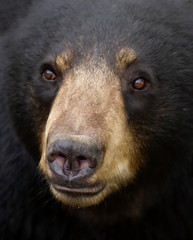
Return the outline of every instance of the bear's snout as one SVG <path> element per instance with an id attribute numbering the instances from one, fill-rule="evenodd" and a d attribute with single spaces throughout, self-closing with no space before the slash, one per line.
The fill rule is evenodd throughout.
<path id="1" fill-rule="evenodd" d="M 49 167 L 53 174 L 54 175 L 58 175 L 64 179 L 69 181 L 85 179 L 92 175 L 100 165 L 103 155 L 102 149 L 101 151 L 96 144 L 90 144 L 82 142 L 71 140 L 56 140 L 49 148 L 47 155 L 47 159 Z"/>

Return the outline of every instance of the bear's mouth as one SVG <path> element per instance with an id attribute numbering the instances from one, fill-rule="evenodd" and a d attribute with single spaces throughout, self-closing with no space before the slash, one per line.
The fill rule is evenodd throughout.
<path id="1" fill-rule="evenodd" d="M 74 196 L 86 195 L 89 196 L 97 195 L 100 192 L 105 188 L 105 184 L 100 182 L 92 184 L 89 183 L 85 181 L 81 182 L 75 181 L 64 180 L 60 178 L 56 177 L 57 178 L 51 178 L 47 179 L 48 182 L 51 188 L 53 188 L 56 192 L 67 195 Z"/>
<path id="2" fill-rule="evenodd" d="M 81 187 L 82 188 L 78 187 L 68 187 L 61 185 L 56 184 L 52 184 L 53 188 L 57 191 L 61 193 L 73 195 L 77 195 L 81 194 L 86 195 L 93 195 L 97 194 L 103 190 L 105 186 L 101 184 L 97 184 L 97 185 Z"/>

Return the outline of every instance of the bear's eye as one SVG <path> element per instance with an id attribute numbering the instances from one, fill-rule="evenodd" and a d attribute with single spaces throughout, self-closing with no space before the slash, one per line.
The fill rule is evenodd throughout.
<path id="1" fill-rule="evenodd" d="M 56 78 L 56 74 L 52 71 L 48 69 L 47 69 L 41 74 L 42 80 L 52 82 L 52 83 L 56 82 L 57 76 Z"/>
<path id="2" fill-rule="evenodd" d="M 149 83 L 146 79 L 142 78 L 137 78 L 139 79 L 134 80 L 132 84 L 133 88 L 136 90 L 143 90 L 147 88 L 149 84 Z"/>

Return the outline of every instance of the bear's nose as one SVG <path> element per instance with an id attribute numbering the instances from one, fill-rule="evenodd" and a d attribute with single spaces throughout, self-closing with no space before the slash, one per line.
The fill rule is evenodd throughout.
<path id="1" fill-rule="evenodd" d="M 103 153 L 96 145 L 92 143 L 91 145 L 70 140 L 56 140 L 53 144 L 48 152 L 47 157 L 48 163 L 50 168 L 53 173 L 62 176 L 71 180 L 75 178 L 87 178 L 93 174 L 98 167 L 102 159 Z"/>

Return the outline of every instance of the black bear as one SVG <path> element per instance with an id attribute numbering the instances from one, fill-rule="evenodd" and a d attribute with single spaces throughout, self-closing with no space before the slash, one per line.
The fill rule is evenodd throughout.
<path id="1" fill-rule="evenodd" d="M 1 83 L 0 92 L 0 240 L 54 240 L 89 239 L 108 240 L 119 239 L 146 240 L 193 239 L 193 59 L 193 0 L 78 0 L 30 0 L 26 1 L 0 0 L 0 79 Z"/>

